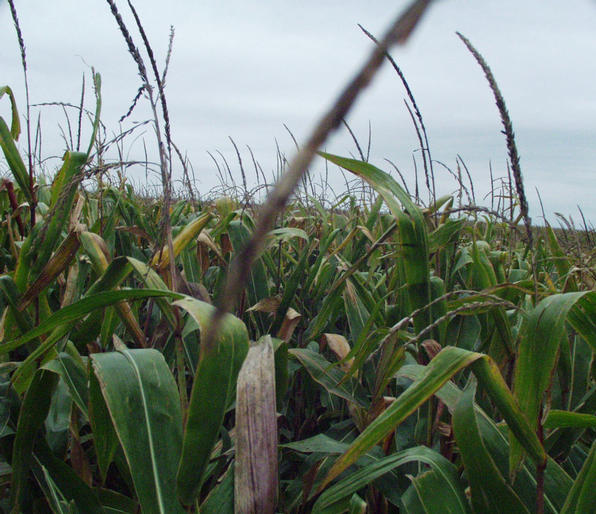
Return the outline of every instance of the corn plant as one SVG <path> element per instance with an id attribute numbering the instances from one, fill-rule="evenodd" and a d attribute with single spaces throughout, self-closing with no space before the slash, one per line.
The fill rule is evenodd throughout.
<path id="1" fill-rule="evenodd" d="M 385 171 L 367 162 L 325 153 L 319 156 L 366 184 L 370 202 L 349 191 L 328 209 L 316 198 L 291 202 L 291 195 L 319 147 L 388 54 L 389 43 L 405 40 L 431 2 L 418 0 L 406 10 L 297 155 L 263 207 L 224 197 L 205 203 L 172 200 L 168 174 L 169 122 L 161 77 L 150 54 L 157 81 L 155 98 L 149 94 L 157 133 L 162 134 L 156 106 L 161 102 L 164 140 L 158 139 L 165 196 L 145 199 L 123 181 L 117 187 L 102 179 L 105 164 L 99 143 L 102 78 L 94 72 L 95 108 L 86 152 L 68 149 L 50 184 L 34 170 L 35 162 L 19 150 L 20 118 L 11 88 L 0 88 L 11 109 L 10 124 L 0 117 L 0 144 L 7 172 L 1 187 L 0 363 L 0 508 L 6 512 L 112 512 L 119 513 L 234 512 L 593 512 L 596 507 L 596 366 L 596 302 L 590 231 L 531 227 L 518 172 L 506 193 L 511 204 L 496 211 L 476 206 L 456 209 L 457 195 L 435 196 L 425 206 Z M 143 78 L 143 89 L 151 87 L 142 59 L 113 2 L 108 1 Z M 511 122 L 500 97 L 509 154 L 517 156 Z M 483 59 L 473 50 L 497 97 L 496 83 Z M 149 43 L 133 8 L 146 48 Z"/>

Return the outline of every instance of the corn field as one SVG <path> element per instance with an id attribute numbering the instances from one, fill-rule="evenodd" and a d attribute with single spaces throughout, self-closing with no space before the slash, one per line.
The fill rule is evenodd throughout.
<path id="1" fill-rule="evenodd" d="M 389 174 L 366 161 L 319 152 L 320 156 L 364 184 L 370 202 L 349 191 L 329 208 L 318 198 L 293 196 L 316 152 L 384 60 L 390 45 L 405 42 L 430 2 L 417 0 L 400 16 L 355 78 L 322 119 L 263 203 L 232 195 L 206 201 L 178 197 L 172 187 L 172 145 L 163 83 L 139 19 L 137 23 L 148 58 L 143 58 L 112 0 L 107 1 L 143 80 L 142 97 L 152 105 L 164 194 L 145 198 L 125 183 L 106 179 L 109 169 L 101 146 L 101 76 L 93 71 L 94 98 L 89 140 L 68 148 L 52 177 L 36 172 L 40 164 L 31 148 L 29 121 L 9 86 L 0 87 L 0 101 L 9 106 L 11 117 L 0 118 L 0 164 L 6 172 L 0 190 L 0 389 L 0 511 L 8 513 L 307 513 L 490 513 L 596 513 L 596 305 L 593 230 L 531 226 L 511 121 L 489 67 L 467 39 L 460 36 L 486 75 L 502 118 L 513 176 L 495 209 L 463 204 L 457 195 L 435 196 L 425 204 Z M 19 39 L 21 35 L 14 5 L 10 1 Z M 421 145 L 427 135 L 420 116 Z"/>

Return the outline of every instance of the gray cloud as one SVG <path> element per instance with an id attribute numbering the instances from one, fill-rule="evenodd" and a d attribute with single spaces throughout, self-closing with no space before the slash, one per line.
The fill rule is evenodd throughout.
<path id="1" fill-rule="evenodd" d="M 539 188 L 548 213 L 572 213 L 579 202 L 590 219 L 596 219 L 589 179 L 594 172 L 596 152 L 596 97 L 593 90 L 596 73 L 596 4 L 587 0 L 571 0 L 563 4 L 554 0 L 487 0 L 483 2 L 444 0 L 437 2 L 407 47 L 393 52 L 410 83 L 427 123 L 434 157 L 453 167 L 458 153 L 466 160 L 480 198 L 489 188 L 488 164 L 491 160 L 495 174 L 506 172 L 506 150 L 493 98 L 480 69 L 453 33 L 458 29 L 468 36 L 491 65 L 508 105 L 518 137 L 524 175 L 534 217 L 540 214 L 534 188 Z M 357 1 L 248 2 L 239 0 L 194 2 L 182 0 L 167 3 L 145 0 L 137 6 L 161 64 L 165 57 L 170 23 L 176 27 L 175 45 L 167 87 L 174 136 L 179 146 L 189 154 L 204 192 L 218 183 L 207 151 L 218 149 L 233 163 L 236 158 L 227 136 L 232 136 L 242 148 L 249 144 L 267 173 L 275 168 L 275 137 L 288 155 L 294 146 L 282 123 L 286 123 L 300 140 L 370 49 L 370 42 L 355 25 L 359 22 L 378 35 L 396 13 L 396 2 L 382 1 L 364 3 Z M 134 66 L 105 2 L 82 0 L 17 3 L 28 52 L 32 101 L 79 101 L 81 76 L 92 64 L 103 76 L 104 122 L 113 130 L 118 130 L 117 119 L 125 112 L 140 83 Z M 392 159 L 410 181 L 413 176 L 412 154 L 419 145 L 403 103 L 404 91 L 392 70 L 388 66 L 359 102 L 348 120 L 361 139 L 366 139 L 369 120 L 373 130 L 373 162 L 388 169 L 382 158 Z M 0 46 L 3 50 L 3 82 L 13 87 L 24 105 L 18 48 L 6 2 L 0 2 Z M 55 124 L 65 119 L 59 109 L 43 108 L 45 152 L 58 155 L 63 148 Z M 343 155 L 356 150 L 346 133 L 333 137 L 326 149 Z M 437 171 L 440 186 L 451 192 L 454 183 L 442 172 Z M 134 113 L 133 120 L 148 118 L 146 105 Z M 123 2 L 120 8 L 136 34 Z M 147 145 L 152 145 L 151 130 L 146 131 Z M 143 150 L 137 141 L 130 153 Z M 7 114 L 7 105 L 0 105 L 2 116 Z M 338 185 L 344 180 L 332 170 Z M 134 179 L 144 180 L 141 172 Z"/>

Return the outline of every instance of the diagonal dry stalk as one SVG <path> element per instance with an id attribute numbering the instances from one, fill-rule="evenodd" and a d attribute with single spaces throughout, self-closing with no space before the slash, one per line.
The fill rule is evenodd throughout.
<path id="1" fill-rule="evenodd" d="M 237 257 L 231 263 L 224 288 L 205 339 L 205 346 L 213 345 L 218 328 L 225 313 L 231 310 L 245 286 L 252 265 L 262 249 L 265 238 L 279 212 L 284 209 L 290 197 L 306 172 L 318 149 L 327 139 L 332 132 L 338 128 L 358 96 L 369 84 L 385 59 L 386 52 L 392 45 L 405 43 L 433 0 L 415 0 L 395 21 L 381 41 L 374 49 L 358 73 L 347 85 L 327 113 L 322 117 L 301 149 L 290 162 L 286 172 L 282 175 L 261 209 L 252 237 Z"/>

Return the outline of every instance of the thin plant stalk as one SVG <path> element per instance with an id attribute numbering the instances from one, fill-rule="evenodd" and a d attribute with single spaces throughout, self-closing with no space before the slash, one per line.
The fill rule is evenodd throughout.
<path id="1" fill-rule="evenodd" d="M 222 294 L 213 315 L 205 342 L 207 347 L 213 344 L 217 331 L 225 313 L 231 310 L 246 284 L 251 266 L 261 251 L 267 234 L 279 212 L 283 210 L 316 154 L 331 133 L 335 131 L 350 110 L 356 98 L 367 87 L 385 59 L 385 53 L 390 46 L 397 43 L 401 44 L 405 43 L 433 0 L 415 0 L 395 21 L 381 42 L 376 45 L 368 59 L 357 74 L 347 85 L 336 101 L 315 127 L 309 138 L 292 160 L 261 209 L 253 235 L 241 252 L 231 263 Z"/>

